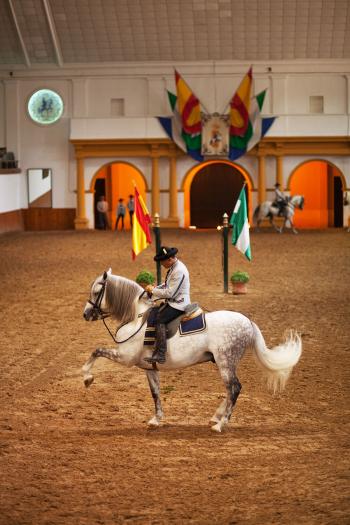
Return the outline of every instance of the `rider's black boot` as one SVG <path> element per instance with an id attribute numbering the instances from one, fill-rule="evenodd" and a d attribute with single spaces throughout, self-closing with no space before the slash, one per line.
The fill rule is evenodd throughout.
<path id="1" fill-rule="evenodd" d="M 155 350 L 150 358 L 145 358 L 145 361 L 152 364 L 155 363 L 163 364 L 167 360 L 165 355 L 167 350 L 166 329 L 166 324 L 158 324 L 156 327 L 156 339 Z"/>

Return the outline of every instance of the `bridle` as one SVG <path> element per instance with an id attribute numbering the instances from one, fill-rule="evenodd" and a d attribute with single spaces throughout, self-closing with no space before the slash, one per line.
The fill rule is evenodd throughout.
<path id="1" fill-rule="evenodd" d="M 105 291 L 107 282 L 107 276 L 106 271 L 103 276 L 103 281 L 96 283 L 102 285 L 98 293 L 96 300 L 94 302 L 89 298 L 87 302 L 92 305 L 92 316 L 96 315 L 97 318 L 102 320 L 105 327 L 116 344 L 126 343 L 129 340 L 139 332 L 147 320 L 147 317 L 145 317 L 137 331 L 130 336 L 126 339 L 122 341 L 118 341 L 116 338 L 119 329 L 129 323 L 125 323 L 117 328 L 115 337 L 104 320 L 110 316 L 110 314 L 102 310 L 101 305 Z M 139 297 L 139 301 L 146 292 L 144 290 Z M 139 317 L 143 317 L 143 314 L 139 314 Z"/>
<path id="2" fill-rule="evenodd" d="M 107 279 L 106 277 L 102 282 L 96 283 L 101 285 L 101 287 L 98 293 L 97 297 L 95 301 L 92 301 L 90 298 L 87 302 L 92 305 L 92 315 L 98 317 L 103 320 L 111 315 L 105 312 L 101 309 L 101 305 L 105 291 L 106 287 Z"/>

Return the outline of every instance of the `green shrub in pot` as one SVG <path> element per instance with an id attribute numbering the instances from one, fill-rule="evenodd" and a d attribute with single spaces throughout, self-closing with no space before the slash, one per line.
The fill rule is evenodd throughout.
<path id="1" fill-rule="evenodd" d="M 139 272 L 139 273 L 136 277 L 136 281 L 140 286 L 144 287 L 150 284 L 154 285 L 155 281 L 155 277 L 152 272 L 150 272 L 146 270 L 143 270 Z"/>

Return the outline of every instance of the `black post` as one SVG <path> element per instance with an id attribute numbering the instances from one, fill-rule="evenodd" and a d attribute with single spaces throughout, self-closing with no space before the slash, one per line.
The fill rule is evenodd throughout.
<path id="1" fill-rule="evenodd" d="M 223 228 L 222 226 L 223 234 L 223 264 L 224 284 L 224 293 L 228 293 L 228 233 L 229 229 L 228 220 L 228 215 L 224 212 L 223 219 Z"/>
<path id="2" fill-rule="evenodd" d="M 155 243 L 156 253 L 158 253 L 160 249 L 161 245 L 160 223 L 159 213 L 155 213 L 154 218 L 153 225 L 153 229 L 155 237 Z M 161 266 L 160 261 L 156 261 L 157 281 L 157 285 L 161 285 Z"/>

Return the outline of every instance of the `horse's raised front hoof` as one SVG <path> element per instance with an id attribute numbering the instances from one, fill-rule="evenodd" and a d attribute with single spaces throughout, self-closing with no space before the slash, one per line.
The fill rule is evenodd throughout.
<path id="1" fill-rule="evenodd" d="M 209 421 L 209 424 L 216 423 L 214 424 L 219 423 L 220 419 L 214 415 Z"/>
<path id="2" fill-rule="evenodd" d="M 87 389 L 91 384 L 92 384 L 94 380 L 94 376 L 93 375 L 89 375 L 85 377 L 84 378 L 84 384 Z"/>
<path id="3" fill-rule="evenodd" d="M 293 233 L 296 234 L 298 234 L 298 231 L 295 229 L 293 229 Z"/>
<path id="4" fill-rule="evenodd" d="M 155 416 L 149 420 L 147 424 L 149 428 L 154 429 L 159 427 L 160 425 L 160 420 L 156 417 Z"/>
<path id="5" fill-rule="evenodd" d="M 218 433 L 221 433 L 222 429 L 220 424 L 218 423 L 210 428 L 212 429 L 212 430 Z"/>

